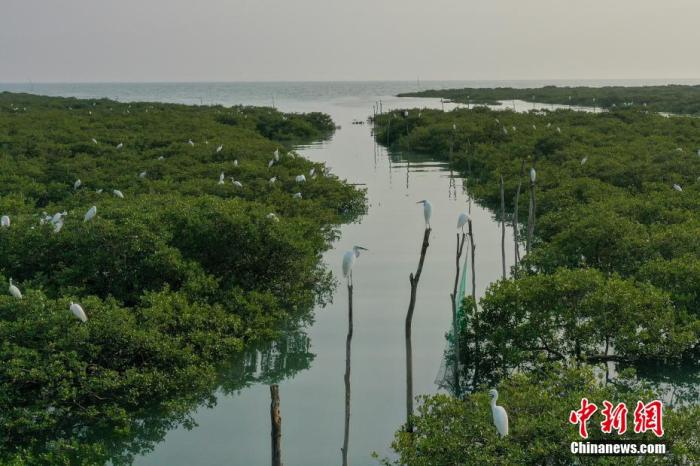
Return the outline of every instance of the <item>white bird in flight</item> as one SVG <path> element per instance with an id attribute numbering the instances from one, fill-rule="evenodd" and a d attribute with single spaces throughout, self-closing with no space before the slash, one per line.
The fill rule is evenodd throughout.
<path id="1" fill-rule="evenodd" d="M 113 192 L 113 194 L 117 197 L 121 199 L 124 199 L 124 195 L 120 190 L 114 189 Z"/>
<path id="2" fill-rule="evenodd" d="M 348 279 L 348 284 L 352 286 L 352 268 L 356 259 L 356 258 L 360 256 L 360 251 L 367 251 L 367 249 L 363 247 L 359 246 L 353 246 L 352 250 L 350 250 L 344 253 L 342 261 L 342 266 L 343 276 Z"/>
<path id="3" fill-rule="evenodd" d="M 490 404 L 492 412 L 493 420 L 495 426 L 500 436 L 503 437 L 507 436 L 509 428 L 508 425 L 508 416 L 506 410 L 501 406 L 495 405 L 498 398 L 498 393 L 496 389 L 489 390 L 489 395 L 491 399 Z"/>
<path id="4" fill-rule="evenodd" d="M 84 222 L 86 222 L 92 220 L 96 215 L 97 210 L 96 206 L 92 206 L 87 212 L 84 217 Z"/>
<path id="5" fill-rule="evenodd" d="M 9 228 L 11 223 L 10 217 L 7 215 L 3 215 L 0 219 L 0 226 L 3 228 Z"/>
<path id="6" fill-rule="evenodd" d="M 426 228 L 429 229 L 430 227 L 430 221 L 432 213 L 432 204 L 427 200 L 422 200 L 417 202 L 419 204 L 423 204 L 424 216 Z"/>
<path id="7" fill-rule="evenodd" d="M 464 231 L 464 226 L 471 220 L 468 214 L 466 213 L 461 213 L 458 218 L 457 227 L 457 229 L 462 229 L 460 230 Z"/>
<path id="8" fill-rule="evenodd" d="M 88 319 L 86 314 L 82 307 L 78 304 L 72 301 L 71 300 L 69 309 L 75 317 L 76 318 L 82 322 L 86 322 Z"/>
<path id="9" fill-rule="evenodd" d="M 22 294 L 18 287 L 13 284 L 13 280 L 11 277 L 9 280 L 9 287 L 8 291 L 14 298 L 18 299 L 22 299 Z"/>

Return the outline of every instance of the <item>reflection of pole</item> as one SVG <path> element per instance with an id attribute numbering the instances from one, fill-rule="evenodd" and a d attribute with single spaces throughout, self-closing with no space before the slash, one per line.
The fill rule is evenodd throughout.
<path id="1" fill-rule="evenodd" d="M 501 239 L 502 259 L 502 277 L 504 281 L 506 278 L 506 269 L 505 246 L 505 207 L 504 186 L 504 182 L 502 174 L 500 177 L 500 185 L 501 207 L 501 231 L 502 235 Z"/>
<path id="2" fill-rule="evenodd" d="M 523 160 L 521 164 L 521 171 L 519 179 L 514 202 L 513 225 L 514 251 L 514 264 L 516 268 L 520 260 L 519 241 L 518 208 L 519 210 L 519 198 L 521 190 L 522 184 L 522 179 L 524 172 L 524 167 L 525 161 Z"/>
<path id="3" fill-rule="evenodd" d="M 347 466 L 348 462 L 347 458 L 348 454 L 349 433 L 350 419 L 350 405 L 351 391 L 350 382 L 351 360 L 351 344 L 353 333 L 353 285 L 349 283 L 348 286 L 348 329 L 346 341 L 346 369 L 344 378 L 345 388 L 345 408 L 344 431 L 343 447 L 341 448 L 342 456 L 342 465 Z"/>
<path id="4" fill-rule="evenodd" d="M 272 466 L 282 466 L 281 451 L 281 420 L 280 407 L 279 390 L 278 385 L 275 384 L 270 386 L 271 399 L 270 412 L 272 429 L 271 430 L 271 444 L 272 460 L 271 462 Z"/>
<path id="5" fill-rule="evenodd" d="M 457 234 L 456 261 L 456 271 L 453 292 L 450 296 L 452 309 L 453 331 L 453 347 L 455 356 L 454 369 L 454 381 L 455 393 L 458 397 L 460 394 L 459 371 L 461 355 L 460 350 L 459 339 L 460 335 L 459 330 L 459 325 L 457 313 L 458 306 L 461 306 L 464 296 L 459 296 L 459 302 L 457 302 L 457 291 L 460 273 L 460 259 L 462 254 L 464 243 L 467 235 L 463 232 L 460 240 L 459 232 Z"/>
<path id="6" fill-rule="evenodd" d="M 418 267 L 415 276 L 412 272 L 409 277 L 411 289 L 409 305 L 405 321 L 406 366 L 406 405 L 407 413 L 406 432 L 413 433 L 413 423 L 412 419 L 413 413 L 413 385 L 412 362 L 412 350 L 411 333 L 412 319 L 415 307 L 417 287 L 421 275 L 426 253 L 429 246 L 429 237 L 431 232 L 431 228 L 425 228 Z"/>
<path id="7" fill-rule="evenodd" d="M 533 239 L 534 235 L 535 221 L 535 212 L 536 208 L 535 193 L 535 181 L 531 179 L 530 188 L 530 201 L 529 206 L 528 229 L 527 248 L 527 253 L 529 253 L 532 246 Z"/>
<path id="8" fill-rule="evenodd" d="M 475 249 L 476 248 L 475 244 L 471 218 L 468 221 L 468 233 L 470 241 L 471 251 L 471 260 L 472 298 L 474 309 L 475 344 L 476 360 L 473 385 L 476 385 L 478 377 L 478 363 L 480 356 L 479 333 L 480 326 L 478 308 L 476 296 Z"/>

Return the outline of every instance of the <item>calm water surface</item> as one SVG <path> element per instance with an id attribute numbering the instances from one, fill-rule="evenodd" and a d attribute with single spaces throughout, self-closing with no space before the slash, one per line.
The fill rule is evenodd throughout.
<path id="1" fill-rule="evenodd" d="M 461 178 L 455 178 L 445 164 L 420 155 L 390 154 L 373 142 L 370 125 L 352 125 L 353 120 L 365 120 L 377 100 L 382 99 L 384 109 L 411 107 L 442 107 L 438 99 L 398 99 L 390 95 L 416 89 L 417 83 L 365 83 L 120 84 L 85 84 L 1 85 L 0 90 L 32 91 L 43 94 L 192 103 L 275 105 L 282 111 L 326 111 L 342 128 L 328 141 L 303 147 L 298 150 L 309 159 L 326 162 L 337 176 L 366 187 L 370 209 L 359 223 L 342 226 L 342 236 L 325 256 L 329 268 L 339 277 L 342 253 L 356 244 L 370 249 L 355 263 L 354 319 L 355 323 L 352 356 L 352 402 L 349 453 L 351 465 L 377 464 L 370 453 L 389 456 L 394 431 L 405 421 L 405 361 L 403 328 L 409 295 L 408 274 L 415 270 L 424 227 L 422 209 L 415 202 L 427 198 L 433 203 L 432 238 L 420 284 L 413 326 L 414 388 L 415 395 L 437 392 L 436 380 L 452 315 L 449 300 L 454 270 L 455 225 L 458 214 L 467 209 L 468 198 Z M 339 464 L 343 437 L 345 348 L 347 325 L 347 288 L 338 286 L 332 304 L 316 310 L 314 324 L 304 330 L 308 338 L 304 351 L 315 355 L 309 367 L 280 382 L 284 464 L 288 466 L 324 466 Z M 135 458 L 136 465 L 225 465 L 250 466 L 270 464 L 269 386 L 255 383 L 232 394 L 218 393 L 215 407 L 201 407 L 192 414 L 198 426 L 191 429 L 175 428 L 149 453 Z M 472 204 L 475 231 L 478 294 L 500 276 L 500 229 L 491 212 Z M 509 85 L 524 87 L 549 83 L 519 82 L 434 82 L 421 85 L 425 88 Z M 512 261 L 511 231 L 507 231 L 508 267 Z M 532 109 L 532 103 L 508 102 L 519 110 Z"/>

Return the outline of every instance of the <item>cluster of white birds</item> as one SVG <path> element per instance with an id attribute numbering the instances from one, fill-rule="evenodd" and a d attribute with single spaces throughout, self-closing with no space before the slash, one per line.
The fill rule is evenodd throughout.
<path id="1" fill-rule="evenodd" d="M 69 310 L 71 311 L 75 318 L 79 320 L 84 323 L 88 320 L 87 316 L 84 310 L 80 304 L 71 301 L 69 306 Z M 17 299 L 23 299 L 23 296 L 20 290 L 14 283 L 12 278 L 10 278 L 8 291 L 11 296 Z"/>

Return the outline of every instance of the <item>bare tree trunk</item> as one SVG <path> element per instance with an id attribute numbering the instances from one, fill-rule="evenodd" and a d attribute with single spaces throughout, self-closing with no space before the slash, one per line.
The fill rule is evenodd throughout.
<path id="1" fill-rule="evenodd" d="M 518 186 L 516 192 L 514 203 L 513 225 L 514 247 L 514 265 L 517 266 L 520 261 L 519 240 L 519 221 L 518 217 L 519 205 L 519 200 L 522 184 L 522 179 L 524 172 L 525 161 L 523 160 L 521 164 L 521 168 L 520 175 L 518 182 Z"/>
<path id="2" fill-rule="evenodd" d="M 477 363 L 475 364 L 474 381 L 475 383 L 478 379 L 478 362 L 480 357 L 479 330 L 479 319 L 478 306 L 476 296 L 475 249 L 476 247 L 474 239 L 472 223 L 471 218 L 468 222 L 468 234 L 470 239 L 471 259 L 471 275 L 472 287 L 471 294 L 474 308 L 475 348 L 475 354 Z"/>
<path id="3" fill-rule="evenodd" d="M 350 410 L 351 390 L 350 383 L 351 361 L 351 345 L 353 333 L 353 285 L 348 284 L 348 330 L 346 340 L 346 369 L 344 377 L 345 389 L 345 408 L 344 435 L 343 446 L 341 450 L 342 454 L 342 466 L 348 466 L 348 461 L 349 428 L 350 426 Z"/>
<path id="4" fill-rule="evenodd" d="M 529 207 L 528 228 L 527 249 L 527 253 L 529 253 L 531 249 L 533 240 L 534 239 L 535 219 L 536 204 L 535 197 L 535 182 L 531 181 L 530 184 L 530 200 Z"/>
<path id="5" fill-rule="evenodd" d="M 506 278 L 506 264 L 505 241 L 505 207 L 504 182 L 502 174 L 500 177 L 500 185 L 501 207 L 501 230 L 502 236 L 501 240 L 502 260 L 502 277 L 504 281 Z"/>
<path id="6" fill-rule="evenodd" d="M 453 291 L 450 297 L 452 312 L 453 334 L 453 348 L 455 356 L 453 380 L 455 389 L 455 393 L 458 397 L 460 394 L 459 371 L 461 354 L 460 351 L 459 339 L 460 335 L 459 330 L 459 325 L 457 313 L 458 307 L 456 300 L 458 286 L 460 274 L 460 259 L 462 254 L 464 243 L 466 238 L 466 234 L 462 232 L 461 241 L 459 233 L 457 234 L 456 259 L 456 272 Z M 463 299 L 463 295 L 459 298 Z"/>
<path id="7" fill-rule="evenodd" d="M 282 466 L 281 451 L 281 420 L 280 407 L 279 390 L 278 385 L 275 384 L 270 386 L 271 399 L 270 412 L 272 429 L 271 427 L 271 462 L 272 466 Z"/>
<path id="8" fill-rule="evenodd" d="M 406 431 L 410 433 L 413 432 L 413 423 L 412 419 L 413 411 L 413 382 L 412 359 L 412 347 L 411 336 L 412 320 L 415 307 L 417 288 L 422 271 L 426 253 L 429 246 L 429 237 L 431 232 L 431 228 L 425 228 L 418 267 L 415 276 L 412 272 L 409 276 L 411 289 L 409 305 L 405 321 L 406 366 L 406 404 L 407 416 Z"/>

